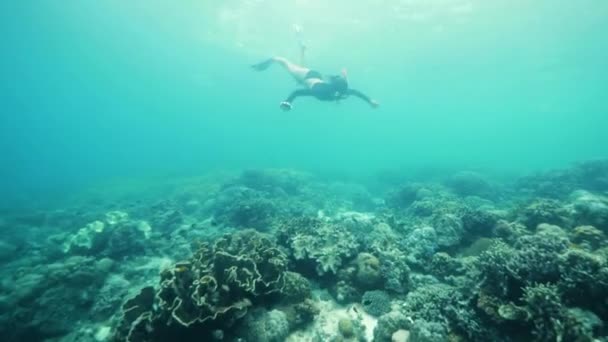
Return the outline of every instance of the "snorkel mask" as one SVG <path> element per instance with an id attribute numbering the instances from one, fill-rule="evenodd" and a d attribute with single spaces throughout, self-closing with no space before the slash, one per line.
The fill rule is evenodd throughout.
<path id="1" fill-rule="evenodd" d="M 346 94 L 348 89 L 347 74 L 346 69 L 342 69 L 341 75 L 332 76 L 330 80 L 330 82 L 333 86 L 335 90 L 334 96 L 335 96 L 337 100 L 341 99 L 346 97 Z"/>

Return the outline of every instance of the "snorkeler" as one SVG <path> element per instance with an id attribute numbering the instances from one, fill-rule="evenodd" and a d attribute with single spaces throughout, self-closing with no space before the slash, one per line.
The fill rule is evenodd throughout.
<path id="1" fill-rule="evenodd" d="M 378 107 L 379 103 L 359 91 L 348 87 L 347 77 L 347 73 L 345 69 L 342 70 L 341 75 L 334 75 L 325 79 L 321 73 L 303 66 L 293 63 L 285 58 L 281 57 L 274 57 L 251 66 L 254 70 L 261 71 L 268 69 L 272 64 L 279 64 L 287 70 L 296 80 L 301 85 L 305 86 L 305 88 L 293 91 L 280 105 L 281 110 L 288 111 L 292 109 L 292 103 L 297 97 L 306 96 L 312 96 L 321 101 L 338 101 L 352 95 L 364 100 L 374 108 Z M 296 33 L 300 47 L 302 64 L 303 64 L 306 47 L 301 38 L 301 30 L 299 26 L 294 25 L 294 29 Z"/>

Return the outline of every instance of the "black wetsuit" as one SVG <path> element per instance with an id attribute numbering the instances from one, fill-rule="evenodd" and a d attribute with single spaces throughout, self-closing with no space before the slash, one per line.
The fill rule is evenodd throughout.
<path id="1" fill-rule="evenodd" d="M 372 102 L 370 98 L 361 92 L 354 89 L 347 89 L 343 92 L 339 91 L 333 84 L 325 81 L 313 84 L 312 88 L 303 89 L 299 89 L 292 92 L 285 102 L 291 103 L 296 98 L 302 96 L 313 96 L 319 100 L 324 101 L 334 101 L 350 95 L 355 96 L 369 103 Z M 306 76 L 305 79 L 317 78 L 323 80 L 323 76 L 319 72 L 311 70 Z"/>

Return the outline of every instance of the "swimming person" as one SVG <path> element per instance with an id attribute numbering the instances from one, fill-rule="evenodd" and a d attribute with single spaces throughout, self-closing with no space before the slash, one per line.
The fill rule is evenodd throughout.
<path id="1" fill-rule="evenodd" d="M 305 88 L 293 91 L 280 105 L 281 110 L 288 111 L 292 109 L 292 103 L 297 97 L 308 96 L 312 96 L 321 101 L 338 101 L 352 95 L 365 101 L 374 108 L 378 107 L 379 103 L 357 90 L 348 87 L 347 76 L 347 71 L 343 69 L 341 75 L 333 75 L 326 78 L 319 72 L 303 66 L 294 63 L 282 57 L 274 57 L 251 66 L 254 70 L 261 71 L 268 69 L 271 65 L 278 64 L 285 68 L 296 80 L 299 84 L 305 86 Z M 303 43 L 299 35 L 300 31 L 299 27 L 294 27 L 299 39 L 302 62 L 304 59 L 304 54 L 306 47 Z"/>

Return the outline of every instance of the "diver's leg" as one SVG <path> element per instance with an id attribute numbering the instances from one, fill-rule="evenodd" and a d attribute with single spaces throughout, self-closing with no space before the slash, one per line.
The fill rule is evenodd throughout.
<path id="1" fill-rule="evenodd" d="M 310 69 L 300 65 L 294 63 L 282 57 L 274 57 L 274 62 L 278 63 L 284 67 L 296 80 L 300 81 L 304 81 Z"/>
<path id="2" fill-rule="evenodd" d="M 285 58 L 281 57 L 274 57 L 267 60 L 252 66 L 255 70 L 262 71 L 267 69 L 271 65 L 275 63 L 279 64 L 285 68 L 298 82 L 303 82 L 310 69 L 297 64 L 293 63 Z"/>

